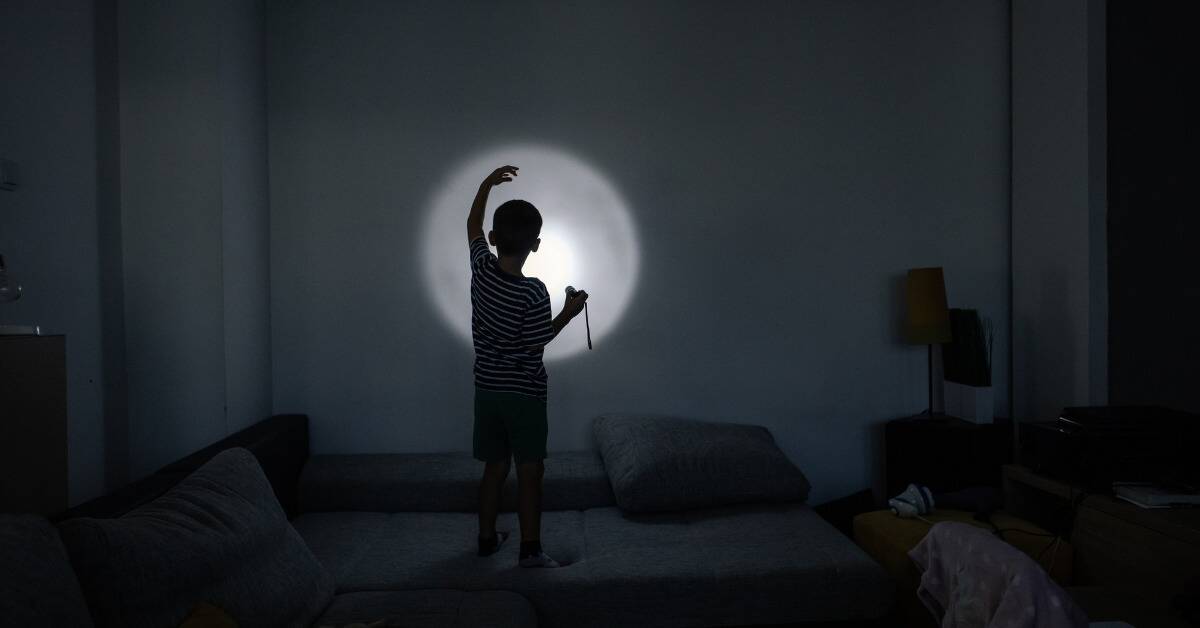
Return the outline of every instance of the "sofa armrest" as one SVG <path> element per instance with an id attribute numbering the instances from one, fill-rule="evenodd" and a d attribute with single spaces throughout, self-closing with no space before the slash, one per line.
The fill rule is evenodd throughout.
<path id="1" fill-rule="evenodd" d="M 309 457 L 308 417 L 302 414 L 286 414 L 272 416 L 168 465 L 154 473 L 110 493 L 51 516 L 51 520 L 56 522 L 78 517 L 115 518 L 159 497 L 222 451 L 235 447 L 245 448 L 254 454 L 268 479 L 282 507 L 290 518 L 297 513 L 297 487 L 301 471 Z"/>
<path id="2" fill-rule="evenodd" d="M 161 496 L 187 475 L 182 473 L 172 474 L 152 474 L 108 493 L 49 516 L 50 520 L 55 523 L 79 517 L 104 518 L 116 518 Z"/>
<path id="3" fill-rule="evenodd" d="M 297 486 L 301 472 L 309 456 L 308 416 L 303 414 L 285 414 L 273 416 L 229 436 L 215 443 L 158 470 L 155 475 L 189 474 L 202 466 L 219 453 L 233 447 L 245 448 L 254 454 L 270 482 L 281 505 L 290 518 L 296 514 Z"/>

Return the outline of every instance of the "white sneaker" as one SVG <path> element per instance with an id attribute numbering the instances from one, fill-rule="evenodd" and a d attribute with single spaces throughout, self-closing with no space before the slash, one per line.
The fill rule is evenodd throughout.
<path id="1" fill-rule="evenodd" d="M 909 484 L 906 490 L 888 501 L 889 506 L 896 515 L 902 518 L 910 518 L 931 513 L 935 508 L 933 496 L 930 490 L 926 487 L 913 484 Z"/>
<path id="2" fill-rule="evenodd" d="M 527 568 L 555 568 L 560 567 L 559 563 L 551 558 L 543 551 L 539 551 L 537 554 L 526 557 L 519 560 L 520 567 Z"/>

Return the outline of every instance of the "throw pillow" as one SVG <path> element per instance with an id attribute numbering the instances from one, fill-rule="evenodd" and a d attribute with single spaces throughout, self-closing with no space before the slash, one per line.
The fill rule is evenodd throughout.
<path id="1" fill-rule="evenodd" d="M 178 626 L 199 599 L 220 607 L 241 626 L 311 626 L 332 599 L 334 583 L 285 517 L 271 486 L 251 452 L 237 447 L 219 454 L 162 496 L 116 519 L 77 518 L 60 523 L 60 531 L 96 623 L 100 626 L 151 627 Z"/>
<path id="2" fill-rule="evenodd" d="M 804 501 L 811 487 L 805 476 L 776 445 L 769 431 L 763 426 L 723 423 L 713 423 L 673 418 L 610 415 L 597 418 L 593 425 L 595 437 L 618 504 L 624 510 L 632 512 L 660 512 L 750 502 Z"/>

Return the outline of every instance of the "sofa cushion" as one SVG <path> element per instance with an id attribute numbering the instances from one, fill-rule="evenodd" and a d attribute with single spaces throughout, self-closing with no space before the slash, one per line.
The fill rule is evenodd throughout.
<path id="1" fill-rule="evenodd" d="M 465 453 L 437 454 L 385 454 L 317 455 L 310 458 L 301 475 L 299 497 L 301 512 L 367 511 L 372 512 L 476 512 L 478 505 L 478 490 L 483 464 Z M 598 456 L 592 452 L 554 452 L 546 459 L 543 486 L 543 511 L 571 510 L 615 504 L 608 478 Z M 505 488 L 501 507 L 502 511 L 514 511 L 516 504 L 516 479 L 513 471 Z"/>
<path id="2" fill-rule="evenodd" d="M 439 589 L 433 590 L 382 591 L 349 593 L 337 595 L 329 608 L 316 624 L 320 627 L 337 626 L 354 623 L 378 626 L 413 628 L 536 628 L 537 622 L 535 610 L 523 596 L 507 591 L 481 591 L 469 592 L 457 590 Z"/>
<path id="3" fill-rule="evenodd" d="M 895 588 L 881 568 L 853 543 L 804 504 L 762 504 L 667 513 L 630 514 L 613 507 L 586 511 L 584 525 L 587 567 L 594 587 L 554 615 L 561 626 L 703 626 L 876 620 L 887 613 Z M 530 596 L 536 606 L 543 600 Z"/>
<path id="4" fill-rule="evenodd" d="M 57 531 L 47 520 L 39 516 L 0 514 L 0 554 L 3 558 L 3 567 L 0 571 L 0 622 L 13 626 L 86 627 L 93 625 L 81 590 Z"/>
<path id="5" fill-rule="evenodd" d="M 255 457 L 264 474 L 268 478 L 281 505 L 289 516 L 296 514 L 296 497 L 299 475 L 309 455 L 309 440 L 308 417 L 303 414 L 281 414 L 269 417 L 230 435 L 211 445 L 163 467 L 156 474 L 189 474 L 202 466 L 219 453 L 228 449 L 238 447 L 249 450 Z"/>
<path id="6" fill-rule="evenodd" d="M 395 513 L 333 512 L 304 514 L 293 521 L 294 526 L 337 583 L 337 592 L 401 589 L 512 589 L 504 583 L 528 577 L 540 579 L 544 570 L 521 569 L 517 566 L 519 527 L 516 514 L 502 513 L 498 518 L 496 529 L 513 533 L 499 553 L 485 559 L 477 557 L 478 516 L 473 513 Z M 583 552 L 582 513 L 577 511 L 543 512 L 541 524 L 541 541 L 547 552 L 560 561 L 571 563 L 579 561 Z"/>
<path id="7" fill-rule="evenodd" d="M 315 554 L 337 578 L 339 592 L 420 589 L 509 590 L 526 597 L 538 611 L 539 626 L 578 628 L 622 626 L 738 625 L 879 618 L 888 610 L 894 587 L 879 566 L 803 503 L 730 507 L 665 514 L 632 515 L 613 507 L 545 514 L 542 539 L 549 554 L 572 563 L 559 569 L 522 569 L 516 566 L 516 543 L 485 559 L 475 557 L 476 517 L 466 513 L 318 513 L 302 515 L 294 523 Z M 514 515 L 500 516 L 499 529 L 517 530 Z"/>
<path id="8" fill-rule="evenodd" d="M 163 495 L 188 475 L 178 471 L 177 473 L 156 473 L 125 485 L 111 492 L 74 506 L 64 511 L 54 514 L 49 517 L 55 523 L 79 517 L 106 518 L 118 517 Z"/>
<path id="9" fill-rule="evenodd" d="M 804 501 L 811 487 L 805 476 L 776 445 L 769 431 L 761 426 L 726 423 L 712 423 L 674 418 L 610 415 L 597 418 L 593 424 L 594 434 L 618 505 L 629 512 L 663 512 L 749 502 Z"/>
<path id="10" fill-rule="evenodd" d="M 281 504 L 289 515 L 295 515 L 296 488 L 300 472 L 309 453 L 307 415 L 274 415 L 233 434 L 209 446 L 161 468 L 157 472 L 114 491 L 55 514 L 49 518 L 55 522 L 81 517 L 112 518 L 118 517 L 162 495 L 219 453 L 233 447 L 244 447 L 253 453 L 273 487 Z"/>
<path id="11" fill-rule="evenodd" d="M 333 583 L 285 517 L 269 483 L 251 452 L 237 448 L 222 452 L 161 497 L 116 519 L 77 518 L 60 523 L 60 530 L 96 623 L 102 626 L 177 626 L 198 602 L 208 602 L 222 608 L 242 626 L 308 626 L 323 612 L 333 595 Z"/>

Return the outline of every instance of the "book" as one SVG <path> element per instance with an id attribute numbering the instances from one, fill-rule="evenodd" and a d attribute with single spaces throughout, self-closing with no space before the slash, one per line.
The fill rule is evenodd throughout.
<path id="1" fill-rule="evenodd" d="M 1200 493 L 1190 492 L 1183 489 L 1158 484 L 1140 483 L 1128 483 L 1114 482 L 1113 487 L 1115 496 L 1143 508 L 1167 508 L 1181 506 L 1200 506 Z"/>

